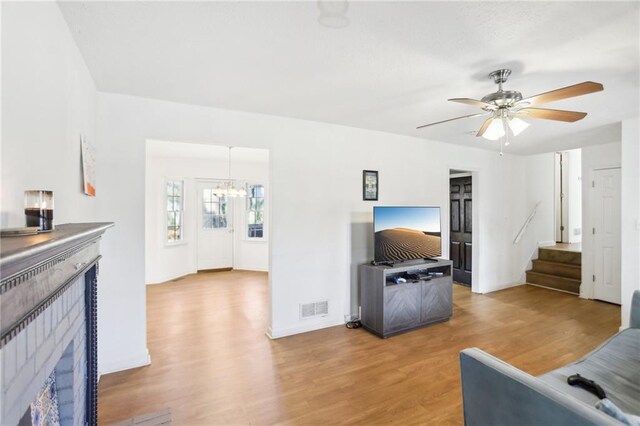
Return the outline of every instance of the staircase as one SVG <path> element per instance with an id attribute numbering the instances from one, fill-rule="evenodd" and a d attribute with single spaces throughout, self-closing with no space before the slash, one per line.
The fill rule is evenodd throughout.
<path id="1" fill-rule="evenodd" d="M 560 250 L 555 248 L 550 248 L 540 247 L 538 259 L 533 260 L 533 268 L 526 272 L 526 282 L 529 284 L 566 292 L 578 295 L 580 291 L 581 277 L 581 252 L 577 251 Z"/>

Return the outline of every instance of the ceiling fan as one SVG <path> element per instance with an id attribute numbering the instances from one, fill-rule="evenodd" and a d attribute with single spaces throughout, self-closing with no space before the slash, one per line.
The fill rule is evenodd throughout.
<path id="1" fill-rule="evenodd" d="M 468 98 L 455 98 L 447 100 L 481 108 L 484 112 L 454 118 L 418 126 L 417 129 L 466 118 L 489 116 L 478 131 L 476 136 L 492 140 L 496 140 L 507 134 L 507 126 L 511 131 L 512 135 L 516 136 L 530 125 L 519 118 L 533 118 L 569 122 L 573 122 L 583 119 L 588 113 L 533 107 L 537 105 L 596 92 L 603 90 L 603 85 L 599 83 L 588 81 L 525 98 L 517 91 L 505 91 L 502 87 L 511 73 L 510 69 L 499 69 L 488 74 L 498 86 L 498 90 L 485 96 L 480 101 Z"/>

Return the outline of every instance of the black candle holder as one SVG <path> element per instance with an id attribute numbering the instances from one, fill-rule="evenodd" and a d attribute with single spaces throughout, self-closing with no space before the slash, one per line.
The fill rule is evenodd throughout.
<path id="1" fill-rule="evenodd" d="M 54 200 L 53 191 L 39 190 L 30 190 L 25 192 L 24 203 L 26 222 L 26 227 L 38 227 L 39 232 L 46 232 L 54 230 L 53 218 Z"/>

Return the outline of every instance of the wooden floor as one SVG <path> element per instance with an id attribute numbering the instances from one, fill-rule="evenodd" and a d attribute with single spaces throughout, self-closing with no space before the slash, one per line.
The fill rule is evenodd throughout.
<path id="1" fill-rule="evenodd" d="M 147 287 L 148 307 L 148 345 L 152 361 L 151 366 L 103 376 L 99 385 L 99 424 L 107 424 L 169 408 L 175 425 L 210 424 L 256 425 L 280 423 L 309 425 L 354 423 L 359 424 L 462 424 L 458 355 L 461 349 L 473 346 L 479 347 L 534 375 L 554 369 L 584 355 L 618 330 L 620 319 L 620 307 L 526 285 L 484 295 L 472 294 L 468 288 L 454 285 L 454 315 L 451 321 L 383 340 L 361 329 L 350 330 L 340 326 L 272 341 L 265 336 L 267 325 L 267 276 L 263 273 L 231 271 L 199 274 L 175 282 Z"/>

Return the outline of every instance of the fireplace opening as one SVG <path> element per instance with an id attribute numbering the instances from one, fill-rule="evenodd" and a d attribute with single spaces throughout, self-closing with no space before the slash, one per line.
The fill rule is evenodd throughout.
<path id="1" fill-rule="evenodd" d="M 74 424 L 74 415 L 84 415 L 75 411 L 83 409 L 80 405 L 76 406 L 77 395 L 84 392 L 85 362 L 82 351 L 74 352 L 75 344 L 73 339 L 64 351 L 61 357 L 55 366 L 53 371 L 47 378 L 44 384 L 26 410 L 19 422 L 18 426 L 26 426 L 45 425 L 49 426 Z"/>

